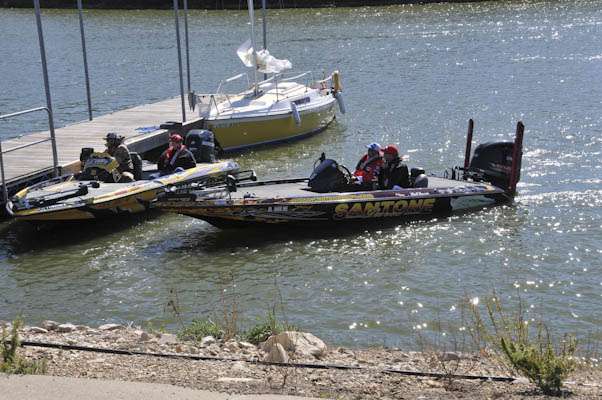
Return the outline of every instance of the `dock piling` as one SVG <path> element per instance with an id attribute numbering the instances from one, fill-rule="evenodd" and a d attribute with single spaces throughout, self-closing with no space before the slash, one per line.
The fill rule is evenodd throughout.
<path id="1" fill-rule="evenodd" d="M 179 17 L 179 0 L 173 0 L 173 4 L 175 20 L 176 36 L 178 56 L 179 74 L 180 85 L 181 99 L 181 105 L 182 121 L 186 122 L 185 100 L 184 95 L 184 91 L 182 65 L 181 42 L 180 38 Z"/>
<path id="2" fill-rule="evenodd" d="M 3 195 L 1 203 L 7 202 L 9 198 L 8 195 L 8 190 L 6 184 L 6 180 L 4 166 L 4 165 L 2 143 L 0 140 L 0 170 L 2 182 L 2 193 Z"/>
<path id="3" fill-rule="evenodd" d="M 91 100 L 90 87 L 88 67 L 86 46 L 84 30 L 83 19 L 83 9 L 82 0 L 77 0 L 77 3 L 79 19 L 80 32 L 82 47 L 83 63 L 84 65 L 85 81 L 87 100 L 89 121 L 92 121 L 93 117 L 92 112 Z"/>
<path id="4" fill-rule="evenodd" d="M 52 142 L 52 147 L 54 171 L 53 175 L 58 177 L 58 155 L 56 145 L 56 141 L 54 125 L 52 104 L 48 74 L 42 26 L 41 17 L 40 4 L 39 0 L 34 0 L 34 3 L 36 19 L 40 50 L 43 73 L 47 107 L 46 105 L 46 109 L 48 113 L 50 137 Z"/>

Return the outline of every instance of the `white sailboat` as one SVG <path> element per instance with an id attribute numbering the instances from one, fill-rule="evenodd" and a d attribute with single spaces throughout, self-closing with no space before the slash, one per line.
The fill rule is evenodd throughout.
<path id="1" fill-rule="evenodd" d="M 292 66 L 291 61 L 276 59 L 265 49 L 257 51 L 254 36 L 254 19 L 253 0 L 248 0 L 249 13 L 251 20 L 251 39 L 239 47 L 237 53 L 243 64 L 251 70 L 253 77 L 249 78 L 249 73 L 242 73 L 221 81 L 216 92 L 211 94 L 199 94 L 191 93 L 190 102 L 192 107 L 198 107 L 199 117 L 203 118 L 205 128 L 213 131 L 218 145 L 225 151 L 236 151 L 255 146 L 299 139 L 319 132 L 325 129 L 335 118 L 335 102 L 341 111 L 345 113 L 340 75 L 338 71 L 334 71 L 331 75 L 320 80 L 314 80 L 311 72 L 305 72 L 292 76 L 286 73 Z M 224 88 L 234 82 L 246 79 L 247 89 L 237 93 L 227 93 Z M 270 78 L 257 81 L 258 74 L 270 74 Z M 302 78 L 305 83 L 299 83 Z"/>

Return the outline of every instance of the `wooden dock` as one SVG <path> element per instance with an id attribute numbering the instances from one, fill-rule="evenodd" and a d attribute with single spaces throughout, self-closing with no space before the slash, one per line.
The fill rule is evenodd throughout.
<path id="1" fill-rule="evenodd" d="M 168 132 L 162 129 L 151 129 L 169 121 L 181 122 L 181 103 L 180 96 L 155 103 L 143 105 L 96 117 L 91 121 L 84 121 L 55 129 L 59 165 L 61 173 L 73 172 L 78 169 L 80 152 L 83 147 L 91 147 L 100 152 L 105 148 L 104 138 L 108 132 L 116 132 L 126 137 L 126 143 L 131 151 L 141 154 L 167 144 Z M 9 195 L 24 187 L 51 176 L 53 163 L 51 142 L 44 143 L 11 152 L 4 155 L 5 174 Z M 2 142 L 3 151 L 50 137 L 48 131 L 28 134 Z M 187 107 L 187 130 L 193 127 L 201 121 Z"/>

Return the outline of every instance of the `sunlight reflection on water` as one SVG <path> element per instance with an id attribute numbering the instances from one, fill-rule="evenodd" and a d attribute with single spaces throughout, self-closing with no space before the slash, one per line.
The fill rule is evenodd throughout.
<path id="1" fill-rule="evenodd" d="M 479 307 L 494 288 L 511 304 L 521 296 L 531 317 L 545 316 L 557 331 L 600 334 L 602 297 L 602 117 L 599 112 L 602 65 L 600 53 L 602 11 L 596 1 L 573 4 L 539 2 L 414 5 L 397 7 L 320 10 L 322 18 L 309 18 L 316 10 L 275 10 L 270 20 L 272 53 L 290 58 L 299 70 L 342 70 L 348 114 L 322 134 L 291 145 L 241 154 L 238 158 L 243 168 L 255 168 L 261 177 L 306 176 L 321 151 L 353 166 L 367 142 L 398 142 L 411 162 L 433 172 L 461 162 L 467 118 L 476 118 L 476 142 L 510 138 L 518 118 L 526 124 L 524 163 L 516 206 L 498 208 L 452 218 L 370 230 L 281 232 L 221 231 L 200 221 L 178 216 L 165 215 L 39 232 L 18 224 L 2 224 L 0 242 L 0 319 L 22 313 L 27 319 L 96 324 L 106 320 L 174 322 L 166 307 L 170 289 L 176 289 L 185 319 L 219 309 L 223 291 L 235 296 L 248 324 L 276 304 L 289 321 L 336 343 L 413 345 L 416 331 L 436 331 L 441 321 L 449 321 L 451 331 L 462 331 L 461 300 L 479 298 Z M 89 12 L 90 57 L 93 69 L 94 100 L 97 114 L 141 103 L 160 99 L 177 94 L 175 61 L 171 33 L 171 14 L 159 11 Z M 247 36 L 244 13 L 191 13 L 194 61 L 194 86 L 212 91 L 219 80 L 241 71 L 232 51 Z M 0 53 L 6 64 L 23 68 L 2 68 L 0 110 L 17 110 L 43 100 L 37 77 L 39 73 L 29 11 L 1 10 L 0 21 L 12 35 Z M 77 40 L 76 15 L 51 10 L 44 15 L 58 124 L 85 119 L 85 101 L 71 71 L 78 54 Z M 44 121 L 10 121 L 0 135 L 43 128 Z M 140 47 L 131 49 L 134 38 Z"/>

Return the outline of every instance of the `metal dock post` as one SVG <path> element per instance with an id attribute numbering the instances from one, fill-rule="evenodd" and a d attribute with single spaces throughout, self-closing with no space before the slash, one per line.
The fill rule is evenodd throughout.
<path id="1" fill-rule="evenodd" d="M 90 87 L 88 67 L 86 46 L 84 30 L 83 19 L 83 11 L 82 0 L 77 0 L 80 30 L 83 58 L 85 76 L 85 80 L 87 99 L 89 120 L 93 120 L 91 101 Z"/>
<path id="2" fill-rule="evenodd" d="M 182 121 L 186 122 L 185 102 L 184 95 L 184 90 L 182 68 L 181 42 L 180 40 L 179 15 L 178 9 L 179 10 L 178 0 L 173 0 L 174 13 L 175 19 L 176 34 L 178 55 L 179 75 L 180 81 L 181 103 Z"/>

